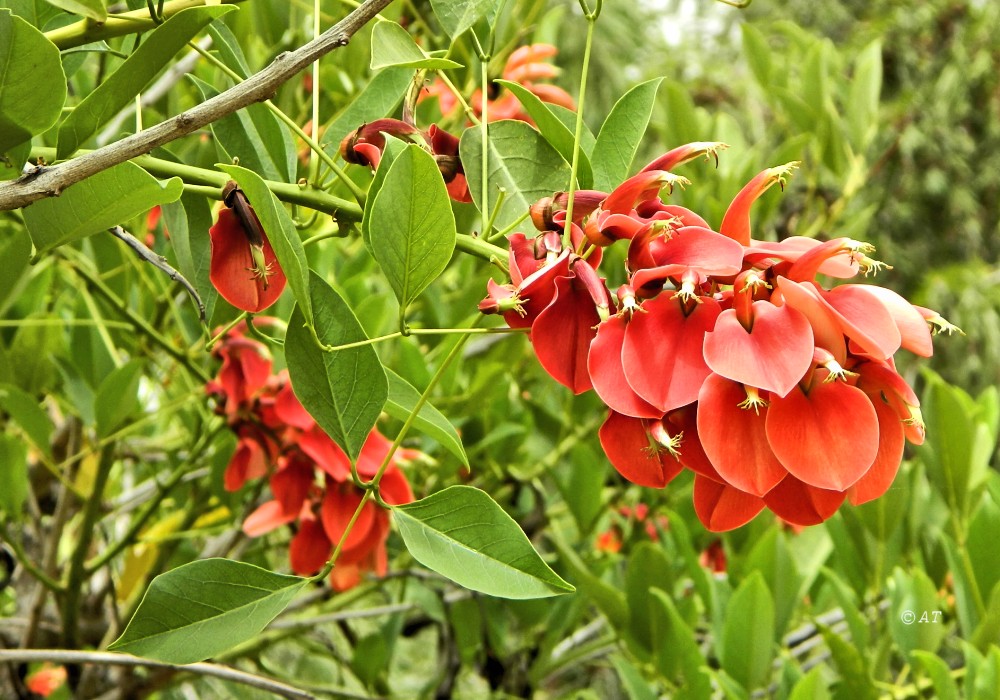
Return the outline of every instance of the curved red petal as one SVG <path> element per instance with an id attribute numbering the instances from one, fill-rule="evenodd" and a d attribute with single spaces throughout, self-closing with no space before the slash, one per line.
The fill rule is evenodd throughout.
<path id="1" fill-rule="evenodd" d="M 281 505 L 285 513 L 296 516 L 301 512 L 304 503 L 315 480 L 315 472 L 311 463 L 300 454 L 298 459 L 293 459 L 285 461 L 283 466 L 271 476 L 270 482 L 271 491 L 275 498 Z"/>
<path id="2" fill-rule="evenodd" d="M 331 556 L 333 545 L 327 537 L 322 525 L 316 519 L 303 519 L 300 523 L 299 529 L 289 544 L 289 555 L 291 568 L 293 572 L 301 576 L 310 576 L 319 572 Z"/>
<path id="3" fill-rule="evenodd" d="M 924 357 L 930 357 L 933 353 L 932 335 L 928 325 L 923 316 L 915 307 L 899 294 L 889 289 L 874 285 L 849 285 L 855 288 L 855 294 L 867 294 L 878 300 L 890 314 L 901 336 L 901 346 L 917 355 Z"/>
<path id="4" fill-rule="evenodd" d="M 625 316 L 613 316 L 600 324 L 596 336 L 590 345 L 588 357 L 588 369 L 596 394 L 614 411 L 629 416 L 654 419 L 658 419 L 663 415 L 660 411 L 639 396 L 627 382 L 622 362 L 622 350 L 627 324 Z"/>
<path id="5" fill-rule="evenodd" d="M 641 312 L 634 313 L 627 327 L 622 352 L 622 358 L 626 379 L 638 395 L 665 413 L 695 401 L 703 381 L 711 372 L 704 359 L 703 344 L 705 333 L 713 328 L 722 308 L 713 298 L 703 298 L 686 317 L 679 300 L 669 298 L 667 293 L 643 303 Z"/>
<path id="6" fill-rule="evenodd" d="M 819 524 L 833 515 L 845 499 L 845 493 L 810 486 L 790 474 L 765 496 L 764 500 L 770 510 L 783 519 L 795 525 L 806 526 Z"/>
<path id="7" fill-rule="evenodd" d="M 314 425 L 314 421 L 298 400 L 294 393 L 290 383 L 286 382 L 275 398 L 274 409 L 279 419 L 287 425 L 303 430 L 308 430 Z"/>
<path id="8" fill-rule="evenodd" d="M 328 482 L 327 491 L 323 498 L 321 510 L 321 520 L 327 536 L 335 545 L 340 541 L 355 511 L 361 502 L 362 494 L 351 485 L 344 485 Z M 344 549 L 349 550 L 364 544 L 369 535 L 375 520 L 376 506 L 370 502 L 365 505 L 345 541 Z"/>
<path id="9" fill-rule="evenodd" d="M 728 531 L 742 526 L 751 521 L 765 506 L 764 500 L 730 486 L 696 474 L 694 483 L 693 500 L 696 513 L 699 519 L 708 530 L 715 532 Z"/>
<path id="10" fill-rule="evenodd" d="M 385 473 L 379 483 L 379 492 L 383 500 L 390 505 L 401 505 L 412 502 L 414 498 L 410 485 L 402 471 L 397 468 L 390 468 Z"/>
<path id="11" fill-rule="evenodd" d="M 344 452 L 317 424 L 312 427 L 301 435 L 298 442 L 299 448 L 313 460 L 320 469 L 337 481 L 351 480 L 351 462 Z"/>
<path id="12" fill-rule="evenodd" d="M 684 466 L 698 474 L 719 482 L 724 481 L 712 464 L 704 450 L 697 425 L 698 403 L 693 403 L 669 413 L 662 419 L 667 427 L 669 434 L 683 433 L 683 438 L 679 449 L 680 453 L 679 460 Z"/>
<path id="13" fill-rule="evenodd" d="M 265 235 L 263 241 L 263 254 L 265 263 L 269 269 L 266 288 L 263 280 L 253 273 L 254 264 L 249 243 L 240 220 L 232 209 L 225 208 L 220 211 L 216 224 L 210 228 L 211 249 L 210 280 L 222 296 L 236 308 L 253 313 L 260 312 L 274 303 L 284 290 L 286 279 L 278 264 L 272 248 Z"/>
<path id="14" fill-rule="evenodd" d="M 672 235 L 654 248 L 653 256 L 658 266 L 673 265 L 680 265 L 710 276 L 728 276 L 737 274 L 742 268 L 744 247 L 732 239 L 706 228 L 691 226 L 685 226 L 674 231 Z"/>
<path id="15" fill-rule="evenodd" d="M 391 447 L 393 443 L 374 428 L 369 433 L 358 457 L 357 466 L 358 474 L 363 477 L 370 478 L 375 476 Z M 390 464 L 394 464 L 395 455 Z"/>
<path id="16" fill-rule="evenodd" d="M 840 316 L 844 333 L 877 359 L 885 359 L 890 357 L 900 348 L 902 339 L 900 332 L 892 316 L 885 306 L 870 293 L 863 290 L 866 285 L 844 284 L 824 293 L 823 298 Z"/>
<path id="17" fill-rule="evenodd" d="M 612 410 L 599 431 L 600 442 L 610 462 L 623 477 L 632 482 L 646 487 L 661 488 L 682 471 L 682 465 L 665 450 L 661 452 L 652 450 L 648 430 L 649 421 L 622 415 Z"/>
<path id="18" fill-rule="evenodd" d="M 281 526 L 294 521 L 298 516 L 298 512 L 290 514 L 284 511 L 281 504 L 275 499 L 264 503 L 252 512 L 245 520 L 242 527 L 243 532 L 250 537 L 257 537 L 267 533 Z"/>
<path id="19" fill-rule="evenodd" d="M 747 397 L 742 385 L 714 374 L 708 377 L 702 386 L 698 402 L 698 434 L 706 454 L 722 479 L 738 489 L 759 497 L 765 495 L 787 475 L 787 471 L 775 456 L 768 442 L 765 427 L 767 408 L 756 410 L 739 406 Z"/>
<path id="20" fill-rule="evenodd" d="M 730 380 L 785 396 L 792 390 L 810 368 L 813 362 L 814 338 L 808 319 L 789 305 L 776 306 L 768 301 L 757 301 L 752 303 L 753 325 L 749 333 L 741 324 L 734 309 L 722 311 L 713 330 L 705 335 L 704 354 L 707 365 L 716 373 Z"/>
<path id="21" fill-rule="evenodd" d="M 848 498 L 853 505 L 859 505 L 882 496 L 888 489 L 894 480 L 902 460 L 905 443 L 905 433 L 903 423 L 890 405 L 881 399 L 881 395 L 869 396 L 878 416 L 879 426 L 879 448 L 874 463 L 865 475 L 848 490 Z"/>
<path id="22" fill-rule="evenodd" d="M 776 280 L 777 294 L 772 299 L 778 296 L 789 306 L 802 314 L 808 319 L 814 338 L 815 346 L 829 351 L 842 366 L 847 360 L 847 346 L 839 319 L 831 307 L 823 302 L 816 287 L 811 283 L 803 283 L 795 282 L 779 276 Z"/>
<path id="23" fill-rule="evenodd" d="M 556 294 L 554 299 L 538 316 L 532 326 L 530 338 L 540 364 L 557 381 L 578 394 L 588 390 L 593 386 L 587 368 L 587 361 L 590 344 L 596 334 L 595 328 L 601 320 L 593 300 L 586 289 L 578 287 L 573 277 L 558 277 L 556 281 Z"/>
<path id="24" fill-rule="evenodd" d="M 808 395 L 798 387 L 785 397 L 773 397 L 767 413 L 766 428 L 768 440 L 776 456 L 787 470 L 808 485 L 836 491 L 844 491 L 856 482 L 869 470 L 876 458 L 879 442 L 878 417 L 870 400 L 864 392 L 840 381 L 830 382 L 818 381 L 822 373 L 818 372 Z"/>
<path id="25" fill-rule="evenodd" d="M 257 441 L 249 438 L 239 440 L 236 450 L 225 471 L 224 478 L 224 488 L 229 492 L 237 491 L 242 488 L 246 481 L 263 477 L 267 474 L 267 460 L 263 449 Z"/>

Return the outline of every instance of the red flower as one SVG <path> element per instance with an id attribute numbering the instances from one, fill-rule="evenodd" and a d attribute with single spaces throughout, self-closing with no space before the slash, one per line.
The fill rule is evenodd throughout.
<path id="1" fill-rule="evenodd" d="M 210 229 L 211 245 L 210 280 L 221 295 L 235 307 L 253 313 L 257 313 L 269 307 L 278 299 L 285 287 L 286 279 L 262 226 L 240 190 L 231 182 L 232 187 L 226 195 L 227 208 L 220 210 L 216 224 Z"/>
<path id="2" fill-rule="evenodd" d="M 67 672 L 64 666 L 54 666 L 53 664 L 46 662 L 26 677 L 25 684 L 28 691 L 44 698 L 49 696 L 65 684 L 67 677 Z"/>

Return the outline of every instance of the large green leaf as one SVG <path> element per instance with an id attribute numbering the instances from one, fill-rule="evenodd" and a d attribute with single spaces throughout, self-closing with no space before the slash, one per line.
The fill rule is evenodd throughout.
<path id="1" fill-rule="evenodd" d="M 922 669 L 930 679 L 933 685 L 935 696 L 939 700 L 959 700 L 960 696 L 957 684 L 952 676 L 952 670 L 945 661 L 936 654 L 921 650 L 911 651 L 911 657 L 917 663 L 913 664 Z"/>
<path id="2" fill-rule="evenodd" d="M 377 196 L 393 163 L 398 155 L 402 153 L 407 144 L 403 141 L 390 135 L 385 135 L 385 144 L 380 161 L 368 190 L 368 194 L 365 202 L 361 225 L 362 239 L 369 252 L 374 256 L 374 251 L 371 241 L 371 228 L 372 214 Z"/>
<path id="3" fill-rule="evenodd" d="M 0 73 L 0 155 L 52 127 L 58 118 L 67 94 L 66 82 L 58 49 L 36 28 L 7 9 L 0 9 Z"/>
<path id="4" fill-rule="evenodd" d="M 711 684 L 707 672 L 708 662 L 700 651 L 694 632 L 680 614 L 670 595 L 658 588 L 650 588 L 651 608 L 649 612 L 651 619 L 656 653 L 654 659 L 660 672 L 666 674 L 676 669 L 684 680 L 681 686 L 685 692 L 684 697 L 708 700 L 712 695 Z"/>
<path id="5" fill-rule="evenodd" d="M 98 173 L 67 188 L 60 196 L 43 199 L 23 210 L 25 225 L 39 254 L 56 247 L 116 226 L 157 205 L 177 200 L 183 192 L 183 182 L 176 177 L 164 182 L 159 181 L 131 162 L 125 162 Z"/>
<path id="6" fill-rule="evenodd" d="M 212 213 L 208 200 L 203 195 L 185 194 L 177 201 L 163 205 L 162 210 L 164 225 L 169 234 L 171 246 L 177 259 L 178 268 L 188 281 L 192 283 L 205 305 L 206 319 L 211 320 L 219 294 L 210 280 L 210 238 L 206 233 L 212 225 Z"/>
<path id="7" fill-rule="evenodd" d="M 592 156 L 594 184 L 594 189 L 610 192 L 629 176 L 632 162 L 650 119 L 657 91 L 663 78 L 657 78 L 635 86 L 618 100 L 600 130 Z"/>
<path id="8" fill-rule="evenodd" d="M 310 273 L 303 244 L 293 221 L 283 205 L 269 189 L 262 178 L 256 173 L 240 166 L 221 164 L 217 166 L 239 184 L 253 208 L 266 234 L 300 309 L 307 322 L 312 322 L 313 312 L 309 286 Z"/>
<path id="9" fill-rule="evenodd" d="M 859 54 L 854 64 L 854 74 L 850 84 L 850 94 L 847 104 L 847 120 L 852 142 L 856 149 L 863 152 L 871 142 L 878 130 L 878 111 L 882 80 L 882 49 L 881 42 L 876 40 L 863 49 Z"/>
<path id="10" fill-rule="evenodd" d="M 107 11 L 104 0 L 46 0 L 47 2 L 71 13 L 81 15 L 98 23 L 103 22 L 107 19 Z"/>
<path id="11" fill-rule="evenodd" d="M 418 501 L 393 508 L 393 516 L 409 552 L 423 565 L 469 589 L 502 598 L 523 599 L 541 598 L 573 592 L 574 588 L 559 577 L 546 565 L 517 524 L 495 501 L 482 491 L 468 486 L 453 486 Z"/>
<path id="12" fill-rule="evenodd" d="M 537 200 L 568 188 L 571 168 L 558 152 L 531 126 L 521 121 L 503 120 L 490 124 L 487 148 L 488 203 L 482 203 L 482 140 L 480 127 L 469 127 L 461 137 L 460 152 L 472 199 L 487 218 L 495 207 L 501 187 L 507 192 L 496 220 L 496 227 L 505 228 L 520 219 Z"/>
<path id="13" fill-rule="evenodd" d="M 842 694 L 837 696 L 859 700 L 877 700 L 879 694 L 866 661 L 859 650 L 835 632 L 821 624 L 816 624 L 828 647 L 841 678 L 840 690 Z"/>
<path id="14" fill-rule="evenodd" d="M 460 68 L 461 64 L 447 59 L 428 56 L 414 41 L 408 32 L 400 25 L 391 21 L 381 21 L 374 25 L 371 37 L 371 70 L 377 70 L 389 67 L 404 67 L 414 69 L 445 69 Z"/>
<path id="15" fill-rule="evenodd" d="M 210 658 L 256 636 L 274 617 L 280 613 L 306 584 L 308 579 L 276 574 L 243 562 L 215 558 L 191 562 L 154 578 L 122 636 L 110 645 L 109 649 L 173 664 L 188 664 Z"/>
<path id="16" fill-rule="evenodd" d="M 370 242 L 374 256 L 381 267 L 400 304 L 401 320 L 407 307 L 447 266 L 456 245 L 456 225 L 447 190 L 433 157 L 416 145 L 409 145 L 393 162 L 376 197 L 371 214 Z"/>
<path id="17" fill-rule="evenodd" d="M 546 104 L 527 88 L 515 82 L 499 79 L 495 81 L 512 92 L 535 123 L 542 136 L 556 149 L 567 163 L 572 163 L 575 142 L 574 131 L 559 118 Z M 593 186 L 593 176 L 591 162 L 585 150 L 581 145 L 578 167 L 578 180 L 581 188 L 588 189 Z"/>
<path id="18" fill-rule="evenodd" d="M 57 155 L 60 159 L 68 157 L 102 126 L 124 107 L 162 70 L 175 55 L 211 21 L 235 9 L 232 5 L 190 7 L 170 18 L 147 36 L 139 46 L 119 68 L 102 82 L 75 108 L 59 128 Z"/>
<path id="19" fill-rule="evenodd" d="M 457 431 L 444 415 L 428 402 L 425 402 L 418 412 L 413 423 L 414 427 L 438 442 L 461 461 L 463 465 L 468 465 L 469 461 Z M 421 394 L 408 382 L 390 369 L 385 369 L 388 382 L 388 395 L 384 410 L 392 417 L 404 421 L 412 414 Z"/>
<path id="20" fill-rule="evenodd" d="M 374 348 L 367 344 L 330 352 L 320 349 L 313 338 L 300 305 L 296 305 L 289 322 L 285 343 L 285 356 L 294 393 L 323 430 L 353 459 L 357 458 L 385 403 L 388 391 L 386 376 Z M 320 341 L 331 347 L 368 340 L 350 307 L 319 275 L 311 271 L 310 294 L 316 332 Z"/>
<path id="21" fill-rule="evenodd" d="M 774 602 L 762 575 L 755 570 L 735 591 L 729 601 L 719 649 L 720 659 L 723 669 L 746 689 L 761 687 L 769 677 L 771 664 L 774 654 L 774 639 L 775 619 Z"/>
<path id="22" fill-rule="evenodd" d="M 491 25 L 498 11 L 500 4 L 499 0 L 431 0 L 431 5 L 435 15 L 442 26 L 451 38 L 455 38 L 462 34 L 484 16 Z"/>

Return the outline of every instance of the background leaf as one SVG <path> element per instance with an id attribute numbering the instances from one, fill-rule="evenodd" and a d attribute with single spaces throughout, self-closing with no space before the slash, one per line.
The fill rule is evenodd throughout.
<path id="1" fill-rule="evenodd" d="M 468 486 L 454 486 L 409 504 L 392 508 L 393 516 L 409 552 L 423 565 L 469 589 L 502 598 L 525 599 L 546 597 L 573 592 L 574 588 L 559 577 L 545 564 L 515 521 L 508 515 L 484 492 Z"/>
<path id="2" fill-rule="evenodd" d="M 278 614 L 285 608 L 309 580 L 298 577 L 276 574 L 246 563 L 223 559 L 205 559 L 180 566 L 154 579 L 121 637 L 110 645 L 109 649 L 173 664 L 189 664 L 212 657 L 254 637 Z"/>
<path id="3" fill-rule="evenodd" d="M 168 63 L 193 38 L 211 21 L 235 9 L 232 5 L 191 7 L 173 16 L 146 36 L 142 42 L 123 64 L 81 101 L 59 128 L 57 155 L 60 159 L 70 156 L 91 136 L 132 100 Z"/>
<path id="4" fill-rule="evenodd" d="M 105 230 L 124 222 L 154 206 L 177 200 L 183 191 L 181 178 L 172 178 L 164 182 L 158 181 L 132 162 L 125 162 L 94 175 L 69 187 L 58 198 L 46 198 L 23 210 L 25 224 L 38 253 L 43 253 L 56 247 Z"/>
<path id="5" fill-rule="evenodd" d="M 28 445 L 14 436 L 4 433 L 0 433 L 0 484 L 4 484 L 0 491 L 0 511 L 13 521 L 21 521 L 21 510 L 28 493 Z"/>
<path id="6" fill-rule="evenodd" d="M 443 27 L 450 37 L 455 38 L 463 33 L 482 17 L 486 17 L 488 22 L 492 24 L 498 11 L 500 3 L 496 0 L 431 0 L 431 5 L 434 13 Z"/>
<path id="7" fill-rule="evenodd" d="M 385 373 L 372 345 L 365 345 L 333 352 L 325 352 L 317 346 L 308 328 L 300 305 L 296 305 L 289 322 L 285 343 L 285 356 L 294 393 L 319 426 L 355 461 L 385 403 L 388 391 Z M 318 274 L 311 272 L 310 290 L 316 333 L 323 343 L 334 346 L 368 340 L 348 304 Z"/>
<path id="8" fill-rule="evenodd" d="M 746 689 L 759 688 L 768 676 L 771 662 L 774 656 L 774 634 L 775 622 L 774 601 L 760 572 L 755 572 L 740 584 L 728 602 L 719 653 L 723 669 Z"/>
<path id="9" fill-rule="evenodd" d="M 414 421 L 414 427 L 437 441 L 465 465 L 470 463 L 457 431 L 444 415 L 428 402 L 424 402 Z M 388 382 L 388 396 L 384 408 L 385 412 L 396 419 L 404 421 L 409 417 L 421 395 L 419 391 L 403 378 L 390 369 L 385 369 Z"/>
<path id="10" fill-rule="evenodd" d="M 63 70 L 58 49 L 36 28 L 7 9 L 0 9 L 0 47 L 5 47 L 0 53 L 0 155 L 50 128 L 58 119 L 67 94 L 66 80 Z M 45 89 L 39 89 L 39 77 L 44 75 Z M 20 164 L 15 164 L 16 169 L 20 170 Z"/>
<path id="11" fill-rule="evenodd" d="M 558 152 L 531 126 L 521 121 L 503 120 L 490 123 L 487 156 L 488 202 L 482 203 L 481 185 L 482 143 L 480 128 L 476 127 L 467 128 L 461 137 L 460 152 L 471 195 L 478 208 L 488 217 L 494 208 L 502 186 L 506 191 L 506 196 L 496 219 L 496 226 L 502 229 L 520 219 L 538 199 L 566 189 L 569 183 L 570 167 Z"/>
<path id="12" fill-rule="evenodd" d="M 662 80 L 658 78 L 636 85 L 618 100 L 602 126 L 592 155 L 594 184 L 594 189 L 610 192 L 631 174 L 631 165 L 651 117 L 657 91 Z"/>
<path id="13" fill-rule="evenodd" d="M 104 22 L 107 18 L 107 11 L 104 0 L 46 0 L 47 2 L 71 13 L 81 15 L 97 22 Z"/>
<path id="14" fill-rule="evenodd" d="M 429 57 L 414 41 L 408 32 L 400 25 L 391 21 L 379 21 L 374 26 L 371 38 L 372 55 L 371 60 L 371 70 L 377 70 L 389 67 L 404 67 L 414 69 L 445 69 L 460 68 L 461 64 L 442 58 Z"/>
<path id="15" fill-rule="evenodd" d="M 139 360 L 132 360 L 109 374 L 98 388 L 95 397 L 95 417 L 98 437 L 106 437 L 122 425 L 139 408 L 138 390 L 144 364 Z"/>

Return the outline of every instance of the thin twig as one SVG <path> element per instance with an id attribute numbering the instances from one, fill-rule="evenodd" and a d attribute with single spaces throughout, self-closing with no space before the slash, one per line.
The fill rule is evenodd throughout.
<path id="1" fill-rule="evenodd" d="M 126 231 L 120 225 L 109 229 L 110 233 L 121 240 L 133 250 L 139 258 L 165 273 L 171 280 L 179 283 L 187 292 L 198 308 L 200 320 L 204 323 L 206 322 L 206 312 L 204 304 L 200 296 L 192 284 L 178 271 L 169 264 L 164 256 L 155 253 L 134 236 Z"/>
<path id="2" fill-rule="evenodd" d="M 54 166 L 36 169 L 31 174 L 0 185 L 0 211 L 22 207 L 40 199 L 58 195 L 67 187 L 99 172 L 153 150 L 252 104 L 269 99 L 282 84 L 328 53 L 349 43 L 351 37 L 378 13 L 390 4 L 393 0 L 367 0 L 363 4 L 319 37 L 294 51 L 281 53 L 268 66 L 245 81 L 196 106 L 157 125 L 90 153 Z"/>
<path id="3" fill-rule="evenodd" d="M 24 650 L 0 650 L 0 663 L 28 663 L 49 661 L 58 664 L 93 664 L 172 669 L 176 671 L 214 677 L 270 692 L 281 697 L 297 700 L 316 700 L 314 695 L 281 682 L 229 667 L 208 663 L 196 663 L 182 666 L 154 661 L 125 654 L 106 652 L 89 652 L 45 649 L 26 649 Z"/>

